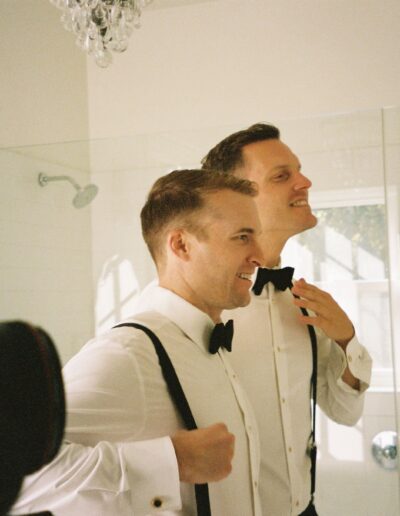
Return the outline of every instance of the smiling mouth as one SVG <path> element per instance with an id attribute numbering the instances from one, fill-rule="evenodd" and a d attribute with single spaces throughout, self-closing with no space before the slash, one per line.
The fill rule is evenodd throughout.
<path id="1" fill-rule="evenodd" d="M 241 279 L 242 279 L 246 280 L 251 281 L 252 275 L 252 273 L 238 273 L 237 276 L 238 277 Z"/>
<path id="2" fill-rule="evenodd" d="M 309 207 L 308 201 L 306 200 L 299 200 L 297 201 L 292 202 L 294 203 L 290 203 L 290 206 L 295 207 Z"/>

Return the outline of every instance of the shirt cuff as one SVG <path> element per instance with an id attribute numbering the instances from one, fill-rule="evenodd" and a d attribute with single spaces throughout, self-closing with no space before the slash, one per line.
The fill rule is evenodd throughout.
<path id="1" fill-rule="evenodd" d="M 179 472 L 178 465 L 172 441 L 168 437 L 144 441 L 125 443 L 122 451 L 126 464 L 126 472 L 131 490 L 133 513 L 138 516 L 165 511 L 181 510 L 181 502 Z"/>
<path id="2" fill-rule="evenodd" d="M 372 360 L 366 348 L 361 345 L 355 335 L 349 342 L 346 347 L 346 352 L 337 343 L 333 342 L 333 352 L 339 359 L 341 366 L 338 368 L 337 383 L 343 390 L 357 394 L 361 394 L 367 390 L 370 384 L 372 364 Z M 360 380 L 360 389 L 356 390 L 351 387 L 342 380 L 342 376 L 346 367 L 348 367 L 353 376 Z"/>

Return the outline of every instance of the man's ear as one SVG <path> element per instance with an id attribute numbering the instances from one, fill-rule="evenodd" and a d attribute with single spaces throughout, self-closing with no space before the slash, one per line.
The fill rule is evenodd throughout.
<path id="1" fill-rule="evenodd" d="M 182 229 L 175 229 L 170 232 L 168 236 L 168 247 L 171 252 L 176 256 L 186 261 L 189 259 L 190 249 L 190 234 L 186 230 Z"/>

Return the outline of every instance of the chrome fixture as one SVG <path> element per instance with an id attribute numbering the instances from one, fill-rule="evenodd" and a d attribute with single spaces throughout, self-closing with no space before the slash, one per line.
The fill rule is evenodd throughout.
<path id="1" fill-rule="evenodd" d="M 91 202 L 98 193 L 98 187 L 93 184 L 89 184 L 82 188 L 69 176 L 61 175 L 63 176 L 49 176 L 41 172 L 38 177 L 38 181 L 41 187 L 46 186 L 49 182 L 58 181 L 67 181 L 71 183 L 77 191 L 77 193 L 73 199 L 73 205 L 77 208 L 81 208 L 85 206 Z"/>
<path id="2" fill-rule="evenodd" d="M 375 460 L 379 465 L 385 469 L 389 470 L 393 470 L 397 468 L 398 461 L 397 444 L 398 438 L 396 432 L 392 431 L 384 431 L 376 435 L 373 439 L 371 448 L 372 454 Z"/>
<path id="3" fill-rule="evenodd" d="M 49 0 L 52 4 L 63 11 L 61 20 L 66 30 L 73 32 L 77 35 L 76 44 L 94 58 L 97 65 L 104 68 L 113 62 L 111 51 L 120 53 L 125 51 L 128 47 L 128 39 L 135 28 L 139 28 L 142 9 L 153 0 Z"/>

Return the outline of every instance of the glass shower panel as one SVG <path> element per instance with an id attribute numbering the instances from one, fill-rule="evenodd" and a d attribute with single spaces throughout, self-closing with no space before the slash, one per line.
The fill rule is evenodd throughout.
<path id="1" fill-rule="evenodd" d="M 396 421 L 396 435 L 393 440 L 397 450 L 398 480 L 398 493 L 400 493 L 400 462 L 399 458 L 400 430 L 400 313 L 400 107 L 395 107 L 382 109 L 384 152 L 384 162 L 387 214 L 388 223 L 387 228 L 389 259 L 389 264 L 391 323 L 392 350 L 394 377 L 394 409 Z"/>
<path id="2" fill-rule="evenodd" d="M 354 323 L 358 337 L 372 355 L 374 363 L 371 387 L 366 395 L 364 414 L 355 427 L 345 427 L 332 422 L 319 411 L 318 418 L 319 451 L 317 483 L 317 509 L 325 516 L 373 516 L 380 514 L 395 516 L 399 514 L 399 475 L 396 458 L 388 461 L 390 469 L 378 464 L 371 452 L 372 442 L 385 442 L 384 453 L 393 455 L 396 446 L 385 443 L 397 432 L 395 401 L 395 369 L 394 348 L 397 328 L 394 307 L 397 299 L 398 255 L 394 244 L 398 243 L 398 173 L 400 160 L 394 143 L 389 145 L 389 134 L 394 141 L 399 138 L 398 120 L 392 111 L 387 121 L 381 110 L 374 110 L 281 123 L 283 138 L 295 151 L 302 161 L 304 173 L 314 182 L 310 192 L 310 201 L 319 222 L 317 227 L 288 242 L 282 262 L 296 266 L 296 277 L 303 276 L 331 294 L 347 312 Z"/>

